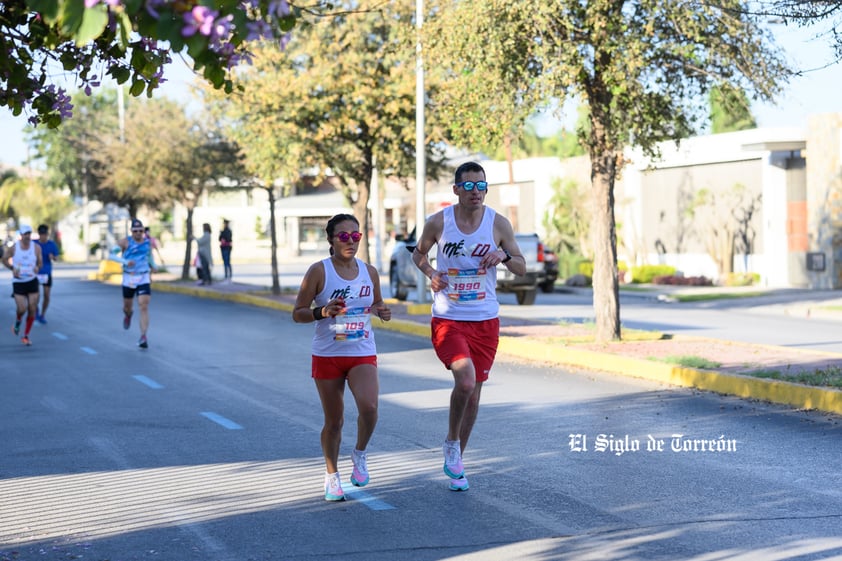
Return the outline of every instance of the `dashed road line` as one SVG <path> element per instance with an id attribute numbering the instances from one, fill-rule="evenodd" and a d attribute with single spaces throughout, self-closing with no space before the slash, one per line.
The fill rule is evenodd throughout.
<path id="1" fill-rule="evenodd" d="M 212 412 L 202 412 L 201 415 L 218 424 L 229 430 L 240 430 L 244 428 L 235 422 L 220 415 L 216 413 Z"/>
<path id="2" fill-rule="evenodd" d="M 160 389 L 164 388 L 164 386 L 146 376 L 142 375 L 134 375 L 133 378 L 152 389 Z"/>
<path id="3" fill-rule="evenodd" d="M 80 347 L 82 351 L 90 355 L 94 355 L 99 354 L 95 350 L 89 347 L 83 347 L 85 346 L 81 347 Z"/>
<path id="4" fill-rule="evenodd" d="M 386 502 L 376 498 L 372 495 L 364 491 L 354 487 L 345 490 L 345 494 L 349 496 L 352 500 L 361 502 L 362 503 L 371 510 L 378 511 L 395 509 L 396 507 Z"/>

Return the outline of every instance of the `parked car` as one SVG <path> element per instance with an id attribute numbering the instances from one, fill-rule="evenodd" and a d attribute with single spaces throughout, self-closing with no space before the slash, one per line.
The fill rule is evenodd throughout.
<path id="1" fill-rule="evenodd" d="M 503 266 L 498 267 L 497 280 L 497 291 L 501 293 L 515 293 L 519 305 L 533 305 L 538 288 L 546 283 L 548 278 L 544 262 L 544 247 L 536 233 L 520 233 L 515 235 L 517 242 L 526 261 L 526 275 L 514 275 Z M 416 241 L 416 234 L 414 229 L 405 239 L 398 239 L 390 259 L 389 278 L 391 295 L 399 300 L 406 300 L 410 290 L 415 290 L 418 271 L 412 259 Z M 431 264 L 435 266 L 434 250 L 429 255 Z M 557 268 L 550 284 L 554 283 L 557 276 Z"/>

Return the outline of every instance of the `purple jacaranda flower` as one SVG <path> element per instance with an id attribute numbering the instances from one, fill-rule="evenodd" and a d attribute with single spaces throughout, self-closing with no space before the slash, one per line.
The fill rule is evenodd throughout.
<path id="1" fill-rule="evenodd" d="M 212 32 L 215 19 L 219 13 L 205 6 L 196 6 L 189 12 L 185 13 L 183 17 L 185 24 L 181 32 L 183 36 L 188 37 L 192 36 L 197 32 L 206 36 L 210 36 Z"/>
<path id="2" fill-rule="evenodd" d="M 234 26 L 233 23 L 233 15 L 229 14 L 223 18 L 217 18 L 214 22 L 212 36 L 219 40 L 225 40 L 229 37 Z"/>
<path id="3" fill-rule="evenodd" d="M 279 40 L 279 46 L 282 51 L 285 50 L 292 38 L 292 34 L 290 33 L 285 33 Z"/>
<path id="4" fill-rule="evenodd" d="M 271 16 L 282 18 L 288 16 L 290 13 L 290 7 L 287 0 L 273 0 L 269 2 L 267 13 Z"/>
<path id="5" fill-rule="evenodd" d="M 273 36 L 273 31 L 269 23 L 261 20 L 246 23 L 247 34 L 246 41 L 253 41 L 268 38 Z"/>
<path id="6" fill-rule="evenodd" d="M 153 18 L 158 19 L 160 18 L 160 13 L 159 15 L 158 9 L 166 4 L 168 2 L 165 0 L 146 0 L 145 6 L 146 10 Z"/>

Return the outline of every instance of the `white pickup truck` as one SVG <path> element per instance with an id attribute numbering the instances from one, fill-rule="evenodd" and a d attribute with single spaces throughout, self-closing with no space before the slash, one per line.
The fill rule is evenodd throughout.
<path id="1" fill-rule="evenodd" d="M 526 260 L 526 275 L 514 275 L 504 266 L 499 266 L 497 273 L 497 291 L 501 293 L 515 293 L 519 305 L 533 305 L 539 287 L 554 282 L 556 278 L 548 279 L 544 264 L 544 247 L 536 233 L 514 235 L 519 247 Z M 417 270 L 412 259 L 412 252 L 415 246 L 415 230 L 406 238 L 398 241 L 391 255 L 389 273 L 391 295 L 399 300 L 406 300 L 410 290 L 414 290 L 416 285 Z M 434 263 L 434 251 L 430 251 L 431 263 Z"/>

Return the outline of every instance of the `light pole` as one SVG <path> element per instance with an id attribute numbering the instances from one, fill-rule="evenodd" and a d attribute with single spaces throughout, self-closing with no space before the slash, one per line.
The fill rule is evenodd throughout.
<path id="1" fill-rule="evenodd" d="M 416 24 L 417 32 L 416 55 L 416 243 L 420 236 L 426 219 L 425 190 L 426 186 L 425 145 L 425 129 L 424 106 L 425 99 L 424 76 L 421 35 L 423 22 L 423 0 L 416 0 Z M 426 285 L 426 275 L 418 268 L 416 283 L 417 303 L 427 302 Z"/>

